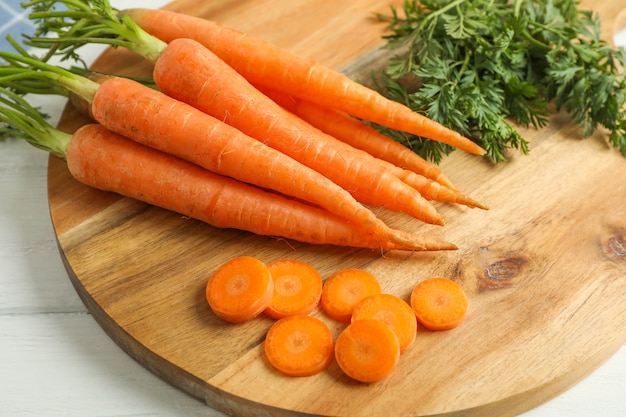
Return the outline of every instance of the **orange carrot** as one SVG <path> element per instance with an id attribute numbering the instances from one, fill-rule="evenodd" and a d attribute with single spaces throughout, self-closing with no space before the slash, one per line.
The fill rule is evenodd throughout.
<path id="1" fill-rule="evenodd" d="M 465 319 L 468 305 L 468 301 L 466 295 L 461 287 L 452 280 L 444 278 L 437 277 L 427 279 L 417 284 L 412 291 L 410 301 L 411 306 L 414 311 L 418 321 L 425 327 L 431 330 L 448 330 L 456 327 L 462 323 Z"/>
<path id="2" fill-rule="evenodd" d="M 374 276 L 365 270 L 354 268 L 348 268 L 336 272 L 329 277 L 324 283 L 321 298 L 321 305 L 323 310 L 331 317 L 339 321 L 349 323 L 355 306 L 359 302 L 368 296 L 381 293 L 381 288 L 379 283 Z"/>
<path id="3" fill-rule="evenodd" d="M 168 44 L 145 32 L 126 16 L 119 19 L 105 3 L 83 3 L 57 0 L 70 10 L 54 13 L 55 32 L 67 35 L 55 37 L 53 43 L 46 37 L 30 38 L 35 47 L 52 43 L 50 54 L 58 53 L 65 54 L 83 44 L 97 42 L 118 45 L 122 44 L 155 64 L 153 78 L 159 88 L 164 92 L 234 126 L 245 133 L 288 155 L 322 174 L 349 192 L 362 203 L 408 213 L 412 216 L 430 223 L 443 224 L 443 219 L 433 206 L 415 190 L 379 166 L 372 166 L 371 159 L 356 157 L 351 153 L 356 150 L 347 144 L 342 148 L 338 140 L 311 128 L 305 122 L 289 113 L 254 88 L 237 72 L 200 43 L 189 39 L 177 39 Z M 68 19 L 59 22 L 60 17 Z"/>
<path id="4" fill-rule="evenodd" d="M 274 289 L 274 283 L 266 265 L 261 261 L 251 256 L 242 256 L 230 260 L 221 265 L 209 278 L 206 288 L 206 298 L 210 307 L 219 318 L 231 322 L 237 323 L 249 320 L 259 315 L 270 303 Z"/>
<path id="5" fill-rule="evenodd" d="M 401 168 L 414 172 L 439 183 L 444 186 L 453 190 L 458 190 L 438 167 L 427 161 L 399 142 L 383 134 L 371 126 L 345 113 L 332 108 L 326 108 L 306 100 L 297 98 L 283 92 L 259 86 L 255 87 L 280 105 L 317 128 L 330 135 L 370 154 L 375 157 L 386 161 Z"/>
<path id="6" fill-rule="evenodd" d="M 276 369 L 284 374 L 291 376 L 311 376 L 325 369 L 332 363 L 334 356 L 334 342 L 330 330 L 325 323 L 318 319 L 307 315 L 295 315 L 280 319 L 271 326 L 266 336 L 264 344 L 265 355 L 269 363 Z"/>
<path id="7" fill-rule="evenodd" d="M 405 213 L 429 223 L 443 224 L 443 218 L 416 190 L 408 186 L 376 163 L 373 157 L 319 131 L 287 111 L 261 93 L 217 56 L 197 42 L 189 39 L 178 39 L 169 43 L 159 56 L 153 72 L 154 81 L 164 93 L 208 113 L 321 173 L 346 190 L 362 203 Z"/>
<path id="8" fill-rule="evenodd" d="M 202 221 L 219 228 L 233 228 L 267 236 L 277 236 L 309 243 L 370 248 L 415 250 L 383 240 L 376 239 L 343 220 L 321 209 L 300 203 L 223 176 L 218 175 L 183 160 L 139 144 L 94 124 L 83 127 L 74 134 L 67 149 L 68 168 L 75 179 L 87 185 L 107 191 L 112 191 Z M 434 238 L 424 237 L 420 247 L 448 249 L 455 248 Z"/>
<path id="9" fill-rule="evenodd" d="M 485 153 L 484 149 L 457 133 L 413 111 L 401 104 L 387 99 L 373 90 L 353 81 L 345 75 L 323 66 L 315 61 L 295 55 L 270 43 L 209 20 L 165 10 L 131 9 L 121 13 L 130 17 L 146 31 L 166 42 L 170 42 L 178 38 L 189 38 L 197 40 L 213 51 L 252 83 L 284 91 L 296 97 L 303 98 L 330 108 L 335 108 L 362 119 L 446 143 L 469 152 L 481 155 Z"/>
<path id="10" fill-rule="evenodd" d="M 269 305 L 265 310 L 265 314 L 273 318 L 278 319 L 288 316 L 299 315 L 306 315 L 312 312 L 318 304 L 322 293 L 322 279 L 317 270 L 307 263 L 293 259 L 279 259 L 268 264 L 268 268 L 274 282 L 274 295 Z"/>
<path id="11" fill-rule="evenodd" d="M 414 312 L 409 304 L 395 295 L 382 293 L 369 296 L 360 301 L 354 308 L 352 315 L 352 322 L 363 319 L 372 319 L 381 320 L 391 328 L 398 338 L 401 353 L 405 351 L 412 345 L 416 338 L 417 326 L 417 320 Z"/>
<path id="12" fill-rule="evenodd" d="M 408 236 L 386 226 L 376 215 L 353 198 L 351 194 L 323 175 L 217 119 L 187 104 L 128 79 L 113 77 L 101 82 L 93 99 L 91 109 L 94 118 L 107 128 L 150 147 L 175 155 L 217 173 L 284 194 L 321 207 L 372 234 L 377 237 L 408 246 L 413 243 L 406 240 Z"/>
<path id="13" fill-rule="evenodd" d="M 335 359 L 342 370 L 350 377 L 362 382 L 374 382 L 382 379 L 394 369 L 399 361 L 400 353 L 400 346 L 396 334 L 382 321 L 374 319 L 363 319 L 352 322 L 340 333 L 335 343 Z"/>
<path id="14" fill-rule="evenodd" d="M 381 160 L 381 164 L 398 178 L 417 190 L 427 199 L 443 202 L 462 204 L 469 207 L 487 209 L 486 206 L 460 193 L 435 166 L 429 163 L 396 141 L 382 134 L 373 128 L 344 113 L 289 96 L 284 93 L 261 87 L 258 89 L 282 107 L 314 126 L 334 137 Z"/>

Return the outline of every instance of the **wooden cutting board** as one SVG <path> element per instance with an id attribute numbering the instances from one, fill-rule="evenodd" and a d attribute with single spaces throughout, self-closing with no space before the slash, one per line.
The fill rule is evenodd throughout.
<path id="1" fill-rule="evenodd" d="M 215 228 L 139 202 L 82 186 L 71 178 L 63 161 L 52 157 L 49 162 L 49 199 L 51 215 L 63 260 L 75 289 L 101 326 L 132 357 L 164 380 L 218 409 L 236 416 L 285 416 L 308 415 L 341 416 L 512 416 L 527 410 L 566 390 L 605 361 L 626 342 L 626 159 L 608 146 L 602 133 L 581 141 L 579 130 L 558 113 L 544 130 L 523 132 L 533 145 L 530 156 L 511 155 L 510 162 L 496 166 L 478 157 L 456 151 L 441 164 L 443 171 L 467 194 L 491 206 L 489 211 L 467 209 L 445 204 L 436 205 L 448 222 L 445 227 L 427 226 L 404 216 L 379 211 L 382 217 L 396 227 L 436 234 L 458 244 L 459 251 L 440 253 L 395 253 L 309 245 Z M 284 377 L 273 371 L 262 358 L 263 337 L 272 321 L 264 317 L 238 326 L 222 322 L 210 312 L 203 295 L 208 276 L 223 262 L 239 255 L 253 255 L 267 262 L 287 256 L 311 263 L 325 277 L 343 267 L 365 268 L 380 280 L 384 291 L 407 298 L 412 286 L 428 276 L 447 276 L 462 285 L 470 297 L 469 317 L 464 325 L 449 332 L 431 332 L 421 328 L 414 346 L 402 356 L 399 366 L 388 378 L 373 384 L 360 384 L 344 376 L 335 363 L 319 375 L 305 378 Z M 252 0 L 178 0 L 168 7 L 221 21 L 339 69 L 356 61 L 348 72 L 355 75 L 360 67 L 369 68 L 386 26 L 372 19 L 372 11 L 389 12 L 388 1 Z M 107 51 L 94 66 L 130 74 L 145 74 L 150 68 L 131 53 Z M 608 37 L 623 1 L 582 2 L 600 11 Z M 69 132 L 87 121 L 69 106 L 59 125 Z M 343 326 L 316 312 L 337 334 Z"/>

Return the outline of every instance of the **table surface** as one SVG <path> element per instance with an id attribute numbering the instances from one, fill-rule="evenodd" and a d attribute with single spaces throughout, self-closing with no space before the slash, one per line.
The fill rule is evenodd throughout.
<path id="1" fill-rule="evenodd" d="M 0 369 L 0 416 L 61 416 L 65 417 L 128 416 L 198 416 L 218 417 L 223 415 L 165 383 L 133 360 L 112 341 L 97 324 L 80 300 L 70 282 L 59 255 L 49 215 L 46 191 L 47 155 L 22 141 L 10 140 L 0 143 L 0 321 L 0 353 L 3 365 Z M 626 415 L 626 346 L 588 377 L 563 394 L 540 406 L 523 414 L 522 417 L 622 417 Z M 4 40 L 6 33 L 19 34 L 30 30 L 30 25 L 19 6 L 20 0 L 0 0 L 0 48 L 7 51 L 9 47 Z M 66 101 L 58 97 L 37 97 L 37 103 L 49 114 L 53 123 L 57 120 Z M 115 7 L 159 7 L 167 2 L 161 0 L 112 0 Z M 101 48 L 89 47 L 82 54 L 88 62 L 100 54 Z"/>

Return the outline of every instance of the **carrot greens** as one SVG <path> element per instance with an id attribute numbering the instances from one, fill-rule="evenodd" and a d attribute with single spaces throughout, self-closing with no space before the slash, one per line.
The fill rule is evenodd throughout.
<path id="1" fill-rule="evenodd" d="M 606 127 L 610 144 L 626 154 L 625 64 L 626 54 L 623 48 L 614 48 L 602 38 L 598 14 L 578 9 L 576 0 L 553 1 L 537 0 L 522 1 L 464 0 L 405 0 L 402 13 L 393 7 L 390 15 L 379 15 L 388 21 L 391 34 L 386 37 L 387 47 L 398 51 L 377 82 L 377 88 L 387 96 L 425 114 L 430 118 L 471 138 L 484 147 L 489 157 L 496 162 L 507 160 L 508 149 L 517 149 L 524 154 L 529 153 L 529 144 L 518 131 L 516 125 L 538 128 L 546 126 L 551 102 L 557 111 L 564 110 L 582 129 L 583 138 L 589 136 L 599 127 Z M 449 146 L 402 133 L 380 128 L 398 140 L 407 141 L 424 157 L 437 161 L 453 149 Z"/>
<path id="2" fill-rule="evenodd" d="M 30 8 L 34 11 L 28 16 L 36 25 L 36 29 L 33 35 L 24 35 L 23 44 L 48 50 L 44 60 L 55 55 L 61 56 L 62 61 L 69 60 L 83 63 L 78 50 L 82 46 L 90 44 L 101 44 L 127 48 L 154 62 L 167 45 L 163 42 L 145 32 L 128 17 L 118 15 L 118 11 L 105 0 L 32 0 L 21 4 L 25 8 Z"/>

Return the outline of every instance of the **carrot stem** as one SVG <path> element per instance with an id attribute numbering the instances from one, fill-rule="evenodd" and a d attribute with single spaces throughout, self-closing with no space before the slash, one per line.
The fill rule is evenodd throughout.
<path id="1" fill-rule="evenodd" d="M 31 0 L 22 5 L 26 8 L 31 7 L 35 10 L 29 15 L 29 19 L 33 20 L 39 24 L 34 36 L 25 36 L 25 44 L 40 48 L 50 48 L 46 58 L 53 54 L 61 55 L 63 60 L 71 59 L 81 61 L 76 51 L 81 46 L 94 43 L 126 48 L 137 53 L 152 62 L 156 61 L 167 44 L 146 32 L 127 16 L 123 16 L 105 0 Z M 55 4 L 63 5 L 67 10 L 51 10 Z"/>
<path id="2" fill-rule="evenodd" d="M 64 159 L 71 139 L 71 135 L 60 131 L 49 125 L 45 117 L 41 112 L 34 108 L 20 95 L 4 87 L 0 87 L 0 101 L 3 105 L 0 108 L 0 121 L 7 126 L 0 126 L 0 138 L 16 137 L 24 139 L 32 145 L 47 152 L 51 153 L 60 158 Z"/>

